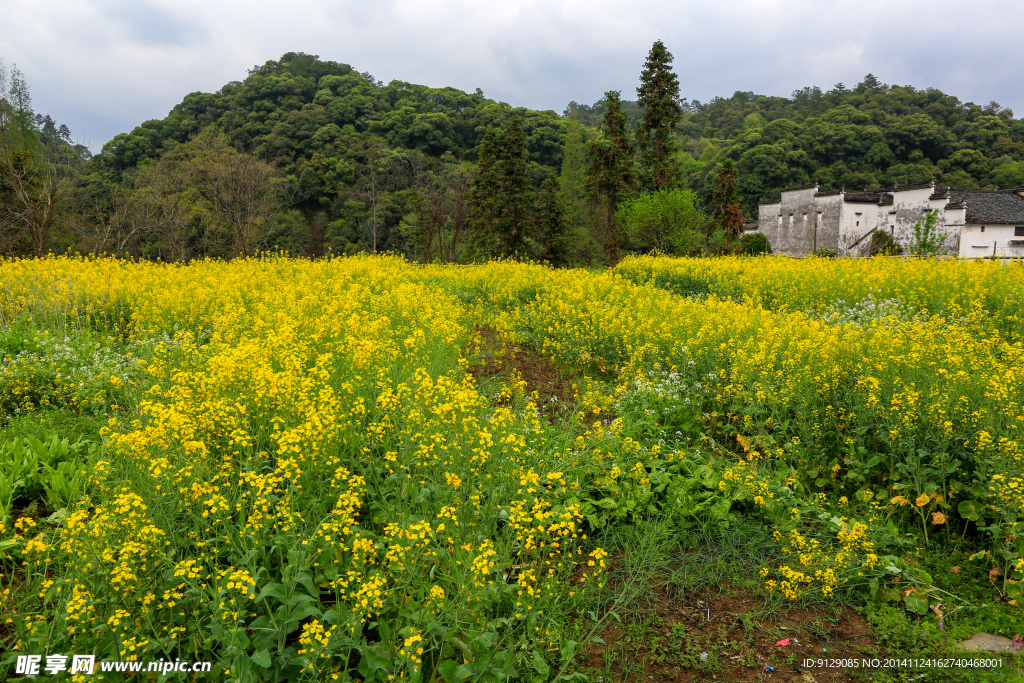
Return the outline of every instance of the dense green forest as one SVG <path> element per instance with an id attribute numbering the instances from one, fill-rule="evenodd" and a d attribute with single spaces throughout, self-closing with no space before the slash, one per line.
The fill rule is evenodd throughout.
<path id="1" fill-rule="evenodd" d="M 500 256 L 591 266 L 616 260 L 624 251 L 739 252 L 740 216 L 756 217 L 757 203 L 788 186 L 818 181 L 824 189 L 861 189 L 931 179 L 959 188 L 1024 186 L 1024 122 L 996 103 L 979 106 L 932 89 L 884 85 L 870 75 L 852 89 L 807 87 L 784 99 L 741 92 L 705 103 L 681 98 L 671 56 L 659 40 L 644 65 L 636 101 L 622 100 L 614 90 L 592 105 L 570 104 L 563 113 L 526 110 L 452 88 L 432 88 L 396 81 L 386 85 L 346 65 L 295 52 L 250 70 L 245 80 L 229 83 L 216 93 L 189 93 L 164 119 L 148 121 L 108 142 L 95 156 L 72 143 L 69 129 L 32 110 L 27 84 L 18 70 L 0 69 L 0 249 L 9 255 L 73 251 L 169 260 L 246 255 L 275 248 L 303 255 L 396 251 L 418 260 L 467 261 Z"/>
<path id="2" fill-rule="evenodd" d="M 743 92 L 708 102 L 683 102 L 684 113 L 677 130 L 682 142 L 682 160 L 690 187 L 704 193 L 708 175 L 721 158 L 734 159 L 740 172 L 739 190 L 745 212 L 755 218 L 757 201 L 771 197 L 783 187 L 819 182 L 823 190 L 880 188 L 932 179 L 962 189 L 1024 186 L 1024 119 L 1015 119 L 1012 111 L 994 102 L 984 106 L 963 102 L 938 90 L 884 85 L 870 74 L 852 90 L 840 83 L 827 93 L 816 86 L 795 91 L 790 98 L 772 97 Z M 604 112 L 604 101 L 589 105 L 577 105 L 582 123 L 595 126 Z M 634 122 L 640 114 L 635 102 L 622 103 Z"/>

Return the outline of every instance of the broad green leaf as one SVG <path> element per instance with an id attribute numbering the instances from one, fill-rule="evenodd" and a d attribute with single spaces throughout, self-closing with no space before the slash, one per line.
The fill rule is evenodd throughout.
<path id="1" fill-rule="evenodd" d="M 548 664 L 541 654 L 535 650 L 533 652 L 533 668 L 540 676 L 547 676 L 550 672 L 550 668 Z"/>
<path id="2" fill-rule="evenodd" d="M 962 501 L 957 507 L 959 514 L 966 519 L 973 521 L 977 521 L 981 518 L 983 511 L 983 506 L 975 501 Z"/>
<path id="3" fill-rule="evenodd" d="M 264 649 L 254 654 L 250 657 L 254 663 L 264 668 L 269 668 L 271 665 L 271 658 L 269 652 Z"/>

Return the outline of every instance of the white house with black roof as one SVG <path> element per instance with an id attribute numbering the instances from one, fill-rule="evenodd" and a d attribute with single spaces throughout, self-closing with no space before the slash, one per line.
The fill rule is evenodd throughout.
<path id="1" fill-rule="evenodd" d="M 988 257 L 1024 257 L 1024 188 L 991 191 L 939 189 L 932 183 L 848 193 L 844 191 L 821 192 L 816 185 L 787 188 L 781 191 L 778 201 L 760 204 L 757 230 L 767 237 L 774 252 L 803 257 L 822 248 L 834 249 L 840 256 L 866 256 L 872 235 L 879 231 L 887 232 L 904 250 L 909 250 L 914 240 L 913 226 L 929 211 L 937 211 L 939 229 L 946 236 L 945 249 L 951 255 L 967 258 Z"/>

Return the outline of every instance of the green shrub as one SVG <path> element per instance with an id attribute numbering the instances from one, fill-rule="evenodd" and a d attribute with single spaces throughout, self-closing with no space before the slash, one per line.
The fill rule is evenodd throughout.
<path id="1" fill-rule="evenodd" d="M 877 230 L 872 235 L 867 252 L 871 256 L 886 256 L 901 255 L 904 251 L 889 233 Z"/>
<path id="2" fill-rule="evenodd" d="M 741 238 L 741 244 L 742 254 L 748 255 L 772 254 L 771 246 L 767 238 L 763 233 L 745 233 Z"/>
<path id="3" fill-rule="evenodd" d="M 694 253 L 701 248 L 704 238 L 700 229 L 706 219 L 696 204 L 696 196 L 690 190 L 664 189 L 657 192 L 645 194 L 623 204 L 615 216 L 621 224 L 632 249 L 645 252 L 653 250 L 668 254 L 683 255 Z"/>

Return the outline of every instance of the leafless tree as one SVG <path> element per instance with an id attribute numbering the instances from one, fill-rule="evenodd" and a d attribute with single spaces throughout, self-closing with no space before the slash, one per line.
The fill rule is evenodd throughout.
<path id="1" fill-rule="evenodd" d="M 196 186 L 209 203 L 218 228 L 226 232 L 232 244 L 232 255 L 244 257 L 252 256 L 264 247 L 280 207 L 277 190 L 273 182 L 275 168 L 271 164 L 261 161 L 252 155 L 241 153 L 231 148 L 224 134 L 206 129 L 192 143 L 190 169 Z"/>
<path id="2" fill-rule="evenodd" d="M 11 118 L 0 115 L 0 221 L 0 232 L 8 236 L 8 241 L 19 241 L 24 235 L 30 239 L 34 256 L 41 257 L 49 251 L 51 229 L 60 216 L 64 203 L 80 172 L 81 162 L 71 147 L 59 140 L 42 143 L 29 131 L 23 134 L 10 125 Z"/>
<path id="3" fill-rule="evenodd" d="M 80 172 L 82 159 L 70 144 L 56 136 L 44 142 L 34 129 L 30 94 L 23 74 L 15 67 L 9 73 L 0 61 L 0 239 L 8 249 L 22 242 L 31 242 L 33 255 L 42 256 L 49 252 L 51 228 L 61 215 L 63 205 Z"/>
<path id="4" fill-rule="evenodd" d="M 464 248 L 469 214 L 468 200 L 471 182 L 470 174 L 459 164 L 451 163 L 436 171 L 428 171 L 421 174 L 418 180 L 415 200 L 417 224 L 412 235 L 420 255 L 426 263 L 434 261 L 435 257 L 451 263 L 458 262 Z"/>

